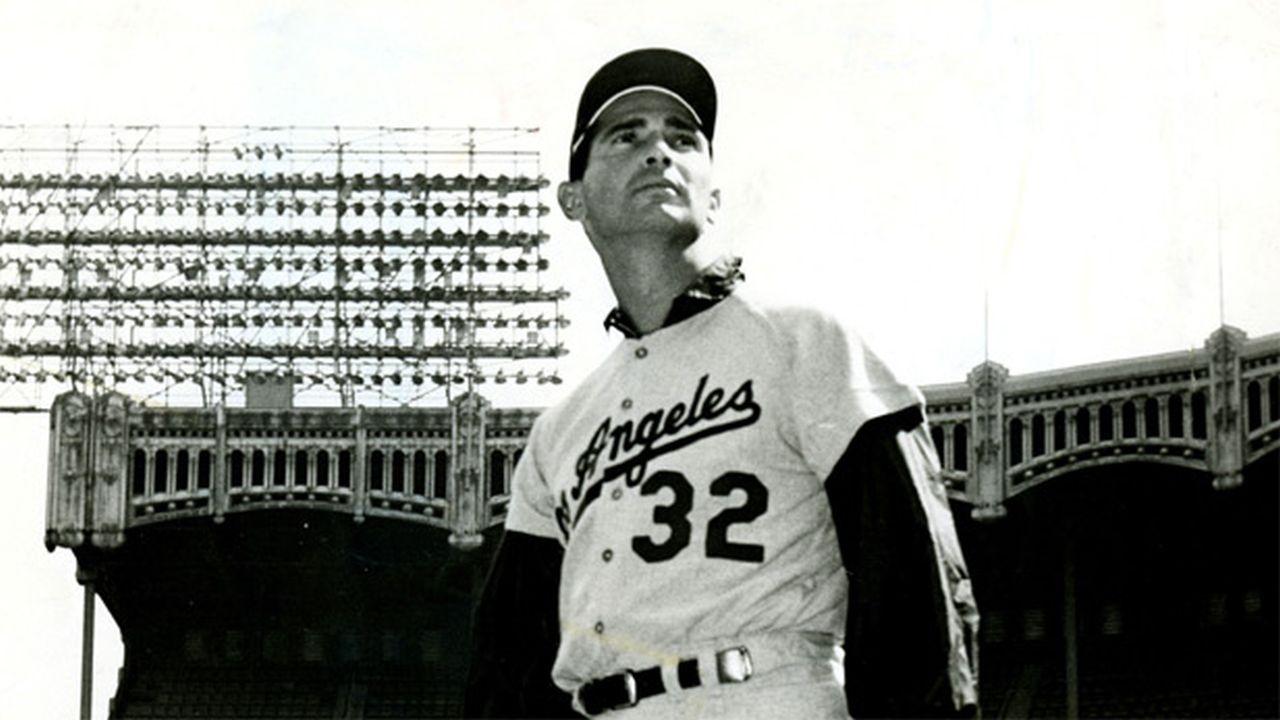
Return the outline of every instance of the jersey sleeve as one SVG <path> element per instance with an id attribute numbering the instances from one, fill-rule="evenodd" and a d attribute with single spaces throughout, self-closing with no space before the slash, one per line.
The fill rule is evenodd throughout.
<path id="1" fill-rule="evenodd" d="M 793 335 L 791 376 L 794 383 L 791 407 L 791 424 L 793 439 L 809 467 L 818 477 L 826 478 L 860 427 L 868 420 L 915 405 L 923 405 L 923 397 L 916 388 L 900 381 L 859 336 L 831 317 L 814 312 L 799 318 L 791 325 Z"/>
<path id="2" fill-rule="evenodd" d="M 511 497 L 505 522 L 505 529 L 560 541 L 561 537 L 555 517 L 555 500 L 541 466 L 540 459 L 541 453 L 540 430 L 544 424 L 545 414 L 535 420 L 524 452 L 517 463 L 513 477 Z"/>
<path id="3" fill-rule="evenodd" d="M 851 577 L 846 632 L 846 687 L 850 710 L 854 717 L 972 717 L 978 706 L 978 611 L 933 444 L 919 406 L 869 420 L 859 430 L 825 484 L 844 564 Z"/>

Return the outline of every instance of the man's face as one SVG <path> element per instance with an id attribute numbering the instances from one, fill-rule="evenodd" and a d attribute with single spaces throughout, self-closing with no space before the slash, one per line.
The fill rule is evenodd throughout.
<path id="1" fill-rule="evenodd" d="M 626 95 L 610 104 L 595 123 L 584 178 L 571 184 L 578 204 L 561 202 L 570 218 L 582 221 L 590 235 L 603 238 L 637 232 L 657 232 L 687 243 L 697 239 L 711 222 L 719 204 L 719 191 L 712 186 L 712 170 L 709 144 L 688 109 L 681 102 L 661 92 L 639 91 Z"/>

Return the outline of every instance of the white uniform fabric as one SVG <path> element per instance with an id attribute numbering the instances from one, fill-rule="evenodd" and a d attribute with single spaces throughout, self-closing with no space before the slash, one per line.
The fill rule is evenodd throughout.
<path id="1" fill-rule="evenodd" d="M 625 340 L 576 390 L 537 419 L 514 477 L 506 529 L 560 540 L 565 550 L 560 585 L 561 643 L 553 672 L 554 683 L 570 693 L 584 682 L 621 671 L 674 663 L 700 648 L 764 633 L 801 633 L 842 642 L 848 591 L 823 483 L 858 428 L 871 418 L 924 402 L 917 389 L 899 382 L 861 340 L 829 316 L 809 308 L 763 306 L 741 286 L 711 308 L 640 338 Z"/>

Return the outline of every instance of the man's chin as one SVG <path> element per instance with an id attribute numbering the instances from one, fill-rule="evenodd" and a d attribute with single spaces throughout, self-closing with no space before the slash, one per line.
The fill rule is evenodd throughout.
<path id="1" fill-rule="evenodd" d="M 683 205 L 671 203 L 651 207 L 643 216 L 642 222 L 646 227 L 656 230 L 676 231 L 681 228 L 696 228 L 696 224 L 688 208 Z"/>
<path id="2" fill-rule="evenodd" d="M 677 235 L 694 239 L 701 233 L 702 229 L 689 208 L 681 202 L 647 204 L 635 209 L 623 223 L 616 227 L 615 231 L 625 234 L 642 233 L 649 233 L 672 236 Z"/>

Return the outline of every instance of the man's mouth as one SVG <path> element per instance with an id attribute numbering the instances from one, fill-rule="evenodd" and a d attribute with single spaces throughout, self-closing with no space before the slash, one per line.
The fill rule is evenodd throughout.
<path id="1" fill-rule="evenodd" d="M 640 184 L 636 189 L 637 193 L 655 190 L 660 191 L 665 191 L 673 195 L 681 195 L 681 189 L 670 181 L 662 180 L 654 180 Z"/>

